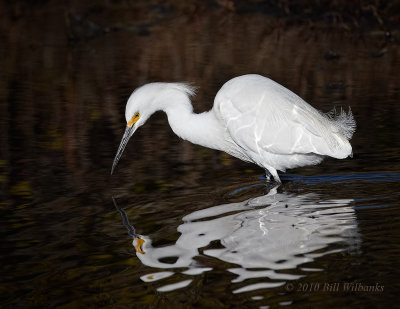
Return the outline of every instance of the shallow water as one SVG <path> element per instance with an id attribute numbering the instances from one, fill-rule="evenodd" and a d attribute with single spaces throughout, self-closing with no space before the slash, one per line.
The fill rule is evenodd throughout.
<path id="1" fill-rule="evenodd" d="M 400 253 L 399 196 L 400 169 L 399 120 L 399 48 L 395 42 L 386 42 L 382 33 L 368 34 L 360 38 L 354 34 L 283 25 L 258 14 L 224 14 L 217 10 L 208 15 L 200 12 L 190 18 L 159 19 L 143 33 L 128 27 L 71 42 L 66 39 L 65 33 L 79 35 L 79 27 L 65 26 L 62 9 L 56 7 L 50 15 L 33 14 L 11 25 L 6 47 L 1 47 L 0 99 L 1 139 L 0 153 L 1 217 L 1 303 L 3 307 L 62 307 L 271 308 L 286 306 L 298 308 L 328 306 L 335 308 L 352 307 L 390 307 L 396 300 L 400 286 L 398 257 Z M 131 91 L 138 86 L 149 81 L 186 80 L 200 86 L 195 102 L 195 111 L 211 108 L 213 96 L 225 80 L 249 71 L 269 76 L 288 87 L 321 110 L 351 106 L 359 127 L 352 141 L 354 158 L 344 160 L 327 159 L 317 166 L 292 170 L 281 176 L 283 184 L 276 188 L 266 188 L 262 170 L 225 155 L 181 141 L 171 132 L 164 114 L 156 114 L 135 135 L 126 150 L 113 177 L 108 176 L 124 127 L 124 104 Z"/>

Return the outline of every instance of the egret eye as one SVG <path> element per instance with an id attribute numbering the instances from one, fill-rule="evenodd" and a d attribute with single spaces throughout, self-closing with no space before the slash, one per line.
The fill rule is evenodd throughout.
<path id="1" fill-rule="evenodd" d="M 140 118 L 140 113 L 138 112 L 137 111 L 128 123 L 127 122 L 127 127 L 132 127 L 132 125 L 136 123 Z"/>

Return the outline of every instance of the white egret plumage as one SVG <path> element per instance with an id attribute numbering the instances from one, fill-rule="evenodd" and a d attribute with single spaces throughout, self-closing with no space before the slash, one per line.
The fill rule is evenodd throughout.
<path id="1" fill-rule="evenodd" d="M 276 170 L 283 171 L 292 168 L 320 163 L 325 156 L 342 159 L 352 155 L 352 148 L 349 142 L 357 126 L 350 109 L 347 113 L 342 110 L 338 115 L 334 113 L 324 114 L 314 108 L 288 89 L 266 77 L 254 74 L 250 74 L 234 78 L 225 83 L 216 95 L 213 108 L 209 111 L 199 114 L 194 113 L 190 98 L 196 92 L 192 86 L 184 83 L 149 83 L 135 90 L 127 102 L 125 114 L 127 126 L 112 166 L 112 174 L 128 141 L 135 131 L 155 112 L 160 110 L 166 112 L 171 129 L 181 138 L 202 146 L 222 151 L 245 161 L 254 163 L 265 169 L 268 179 L 272 176 L 276 182 L 281 182 Z"/>

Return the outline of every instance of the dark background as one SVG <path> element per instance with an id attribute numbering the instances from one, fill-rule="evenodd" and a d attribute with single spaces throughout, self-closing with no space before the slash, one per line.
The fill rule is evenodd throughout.
<path id="1" fill-rule="evenodd" d="M 354 158 L 345 160 L 326 159 L 321 165 L 289 171 L 301 178 L 282 177 L 285 183 L 280 189 L 282 193 L 310 192 L 334 199 L 354 199 L 362 247 L 357 255 L 334 254 L 325 256 L 316 264 L 325 271 L 314 276 L 313 280 L 379 283 L 386 285 L 385 294 L 355 294 L 338 296 L 334 294 L 294 295 L 281 290 L 266 290 L 264 297 L 272 307 L 289 300 L 294 307 L 330 305 L 334 307 L 380 305 L 391 306 L 397 298 L 398 284 L 399 229 L 398 188 L 400 163 L 399 126 L 399 55 L 400 1 L 204 1 L 0 1 L 0 155 L 1 295 L 3 307 L 169 307 L 243 307 L 251 297 L 247 295 L 233 296 L 225 270 L 232 266 L 218 260 L 202 261 L 217 270 L 197 279 L 189 288 L 168 294 L 155 292 L 155 286 L 139 281 L 139 276 L 154 271 L 141 264 L 132 251 L 130 240 L 112 203 L 112 196 L 117 197 L 140 233 L 150 235 L 159 246 L 175 242 L 179 236 L 177 228 L 183 217 L 191 211 L 226 203 L 242 201 L 265 193 L 262 185 L 231 198 L 230 193 L 243 187 L 260 184 L 263 170 L 229 156 L 179 140 L 170 130 L 164 114 L 158 112 L 135 135 L 127 147 L 114 176 L 110 177 L 110 168 L 125 126 L 124 108 L 127 98 L 136 87 L 153 81 L 188 81 L 200 87 L 193 103 L 196 112 L 211 109 L 215 94 L 225 81 L 242 74 L 257 73 L 270 77 L 299 95 L 316 108 L 326 112 L 334 108 L 351 107 L 357 122 L 357 130 L 352 140 Z M 196 287 L 196 296 L 190 293 Z"/>

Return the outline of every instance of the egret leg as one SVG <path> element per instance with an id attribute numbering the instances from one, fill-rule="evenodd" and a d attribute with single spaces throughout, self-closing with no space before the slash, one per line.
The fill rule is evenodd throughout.
<path id="1" fill-rule="evenodd" d="M 272 169 L 267 169 L 265 170 L 266 174 L 266 180 L 267 184 L 273 183 L 280 184 L 281 184 L 281 181 L 276 170 L 271 168 Z"/>
<path id="2" fill-rule="evenodd" d="M 274 180 L 277 184 L 281 184 L 282 183 L 278 174 L 276 170 L 274 170 L 273 172 L 272 170 L 272 175 Z"/>
<path id="3" fill-rule="evenodd" d="M 268 184 L 271 180 L 272 175 L 266 168 L 265 172 L 266 174 L 265 178 L 266 176 L 266 181 Z"/>

